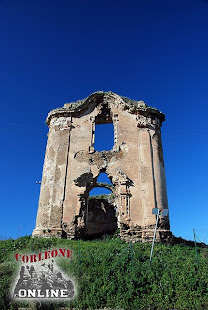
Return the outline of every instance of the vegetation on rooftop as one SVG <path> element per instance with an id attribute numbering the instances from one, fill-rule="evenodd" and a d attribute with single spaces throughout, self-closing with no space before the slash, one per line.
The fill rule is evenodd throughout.
<path id="1" fill-rule="evenodd" d="M 104 194 L 96 195 L 89 196 L 89 200 L 94 199 L 102 199 L 111 200 L 112 201 L 115 197 L 116 196 L 112 193 L 108 194 Z"/>
<path id="2" fill-rule="evenodd" d="M 137 107 L 138 103 L 138 101 L 134 100 L 131 99 L 123 96 L 119 96 L 124 100 L 124 102 L 131 106 L 133 106 Z M 73 105 L 69 108 L 72 110 L 73 110 L 85 103 L 85 102 L 88 98 L 89 97 L 82 99 L 75 102 L 70 103 Z M 106 92 L 102 91 L 98 91 L 96 92 L 95 92 L 90 96 L 95 95 L 105 95 L 103 94 L 109 95 L 114 93 L 110 91 Z"/>

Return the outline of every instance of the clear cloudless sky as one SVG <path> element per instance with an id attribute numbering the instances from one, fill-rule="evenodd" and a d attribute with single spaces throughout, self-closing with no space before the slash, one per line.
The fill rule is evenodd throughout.
<path id="1" fill-rule="evenodd" d="M 208 93 L 208 1 L 202 0 L 75 0 L 0 0 L 0 102 L 1 106 L 0 129 L 1 150 L 0 155 L 0 230 L 1 237 L 16 237 L 31 233 L 35 226 L 40 186 L 34 183 L 41 179 L 48 130 L 45 121 L 48 111 L 61 106 L 66 102 L 72 102 L 86 97 L 97 90 L 111 91 L 136 100 L 143 100 L 149 105 L 157 108 L 167 115 L 162 127 L 162 134 L 169 203 L 171 231 L 176 235 L 191 239 L 193 228 L 208 229 L 208 166 L 208 144 L 207 115 Z"/>

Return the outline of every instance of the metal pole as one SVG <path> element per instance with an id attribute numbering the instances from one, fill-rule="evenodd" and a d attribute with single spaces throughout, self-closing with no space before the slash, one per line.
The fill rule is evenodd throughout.
<path id="1" fill-rule="evenodd" d="M 199 263 L 198 254 L 196 242 L 196 238 L 195 231 L 193 228 L 194 237 L 195 247 L 196 258 L 198 267 L 199 267 Z"/>
<path id="2" fill-rule="evenodd" d="M 87 208 L 86 217 L 86 224 L 87 226 L 88 219 L 88 215 L 89 201 L 89 195 L 86 199 Z"/>
<path id="3" fill-rule="evenodd" d="M 149 266 L 150 265 L 151 267 L 151 262 L 153 253 L 154 245 L 156 237 L 157 226 L 158 224 L 159 214 L 160 210 L 158 209 L 157 217 L 156 218 L 156 222 L 154 234 L 152 245 L 150 256 Z"/>

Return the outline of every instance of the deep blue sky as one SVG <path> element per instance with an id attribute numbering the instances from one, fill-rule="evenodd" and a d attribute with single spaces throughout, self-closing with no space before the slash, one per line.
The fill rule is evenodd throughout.
<path id="1" fill-rule="evenodd" d="M 35 226 L 39 192 L 39 185 L 34 184 L 36 180 L 41 180 L 42 168 L 47 137 L 47 128 L 45 121 L 47 114 L 51 109 L 62 106 L 66 102 L 82 99 L 97 90 L 112 91 L 136 100 L 143 100 L 149 105 L 156 107 L 165 113 L 166 120 L 162 128 L 163 145 L 167 179 L 171 228 L 174 234 L 186 238 L 192 238 L 192 228 L 207 228 L 208 210 L 208 169 L 207 165 L 208 151 L 207 137 L 208 69 L 208 1 L 202 0 L 99 0 L 54 1 L 38 0 L 0 0 L 0 95 L 1 109 L 0 132 L 1 150 L 0 154 L 1 172 L 0 184 L 1 192 L 1 230 L 0 234 L 5 237 L 15 237 L 31 233 Z"/>

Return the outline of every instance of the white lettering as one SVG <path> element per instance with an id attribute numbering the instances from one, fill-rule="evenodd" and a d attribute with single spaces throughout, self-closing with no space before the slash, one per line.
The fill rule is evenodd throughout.
<path id="1" fill-rule="evenodd" d="M 36 289 L 30 290 L 32 289 L 24 290 L 26 289 L 21 289 L 15 297 L 26 298 L 67 298 L 69 295 L 69 293 L 67 289 L 55 289 L 57 290 L 51 289 L 46 289 L 44 293 L 43 291 L 41 294 L 41 289 Z"/>
<path id="2" fill-rule="evenodd" d="M 57 289 L 58 290 L 53 290 L 52 288 L 51 292 L 51 296 L 49 297 L 59 297 L 59 290 Z"/>
<path id="3" fill-rule="evenodd" d="M 46 289 L 46 296 L 44 297 L 49 297 L 49 289 Z"/>
<path id="4" fill-rule="evenodd" d="M 68 292 L 67 294 L 68 290 L 61 290 L 60 292 L 61 294 L 60 295 L 61 299 L 62 297 L 65 298 L 63 297 L 68 297 Z M 65 294 L 66 292 L 66 296 Z"/>
<path id="5" fill-rule="evenodd" d="M 30 290 L 30 288 L 27 292 L 28 297 L 36 297 L 36 290 L 34 289 L 35 290 Z"/>
<path id="6" fill-rule="evenodd" d="M 41 290 L 39 289 L 37 290 L 38 294 L 37 297 L 40 298 L 38 297 L 42 298 L 46 296 L 42 295 L 41 294 Z"/>
<path id="7" fill-rule="evenodd" d="M 27 294 L 27 291 L 23 289 L 22 290 L 19 290 L 19 297 L 22 298 L 26 297 Z M 21 293 L 21 292 L 23 292 Z M 23 293 L 23 294 L 22 294 Z"/>

